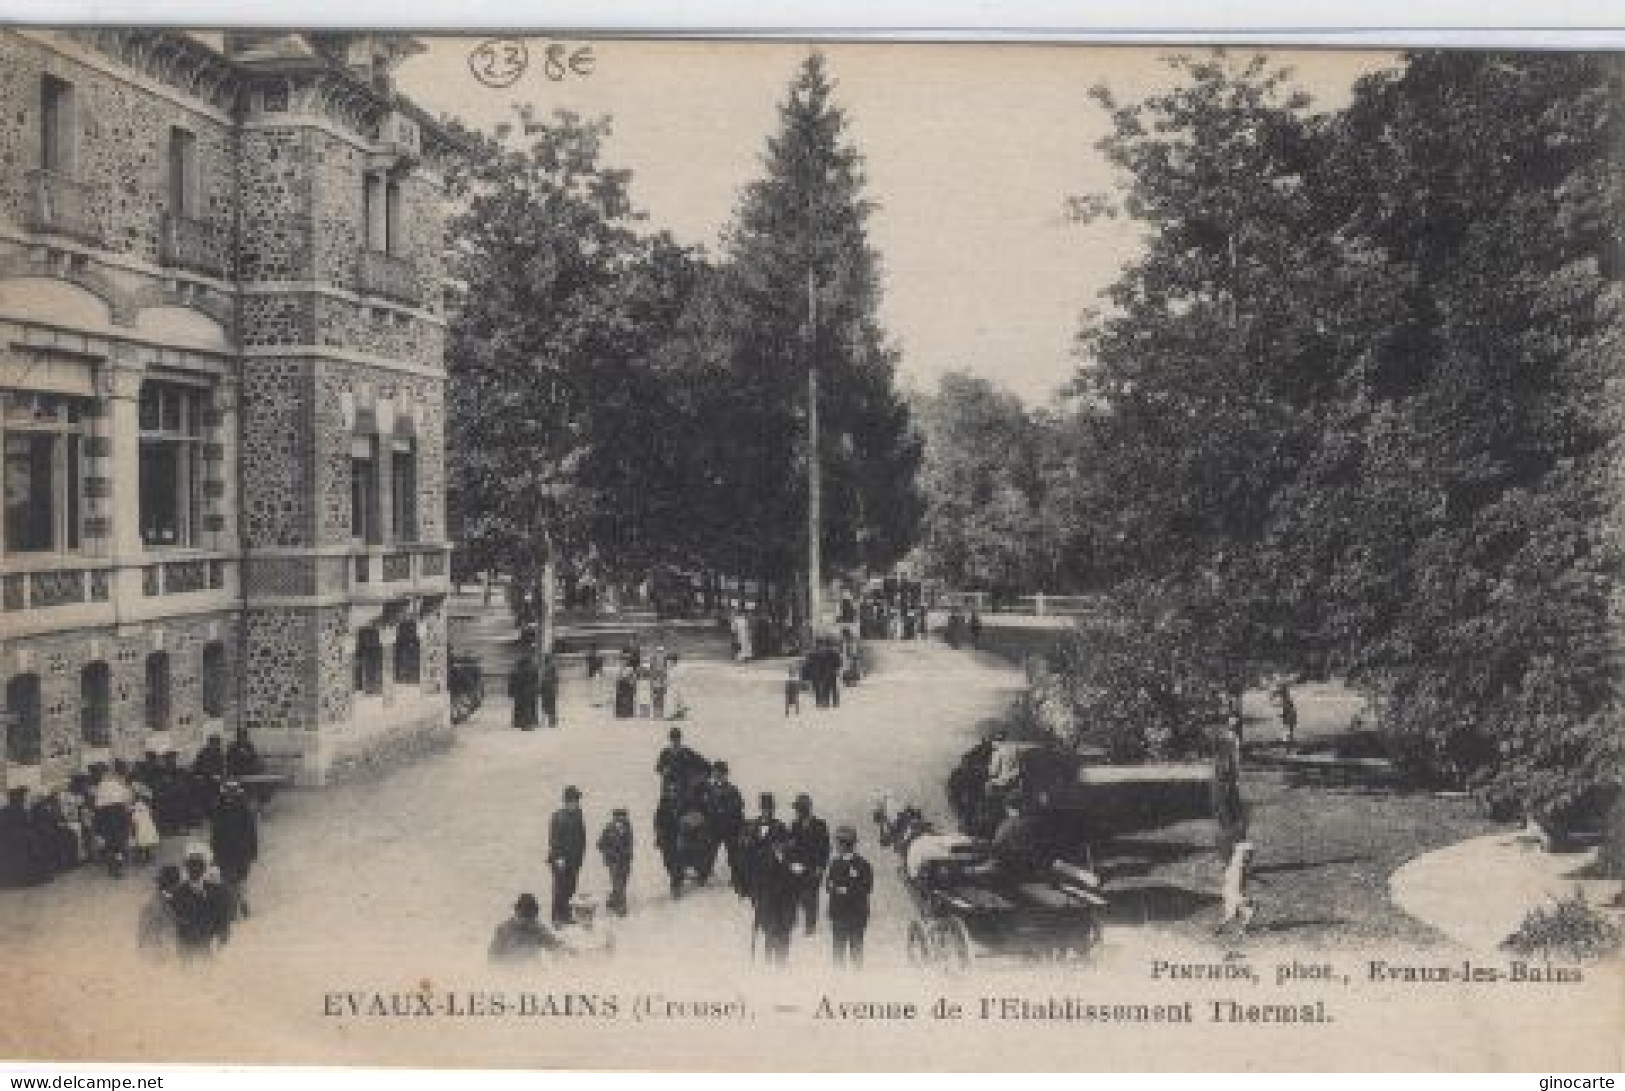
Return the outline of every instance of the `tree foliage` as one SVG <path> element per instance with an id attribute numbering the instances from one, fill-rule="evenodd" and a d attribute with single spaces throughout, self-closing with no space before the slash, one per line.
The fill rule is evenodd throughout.
<path id="1" fill-rule="evenodd" d="M 789 581 L 805 565 L 807 369 L 811 361 L 819 373 L 820 463 L 823 481 L 823 557 L 832 567 L 888 566 L 912 546 L 921 512 L 915 481 L 921 450 L 905 403 L 893 386 L 896 355 L 879 323 L 880 276 L 877 257 L 867 238 L 868 201 L 863 195 L 862 158 L 850 142 L 822 55 L 813 53 L 801 67 L 779 109 L 780 128 L 767 144 L 762 177 L 746 187 L 726 242 L 716 314 L 731 380 L 718 416 L 730 449 L 722 476 L 737 519 L 755 551 L 753 570 L 773 582 Z"/>
<path id="2" fill-rule="evenodd" d="M 895 357 L 876 320 L 880 275 L 866 236 L 860 155 L 850 146 L 821 58 L 815 55 L 797 77 L 781 110 L 782 130 L 768 143 L 764 178 L 746 187 L 723 261 L 715 262 L 645 229 L 629 195 L 630 175 L 600 161 L 608 124 L 562 112 L 543 118 L 524 108 L 492 135 L 457 129 L 470 154 L 449 187 L 461 209 L 449 223 L 453 275 L 461 284 L 449 336 L 449 501 L 466 565 L 532 576 L 545 555 L 571 566 L 634 575 L 658 565 L 762 577 L 785 587 L 805 563 L 805 425 L 809 273 L 817 299 L 812 348 L 820 374 L 821 460 L 825 483 L 824 552 L 833 566 L 888 565 L 913 545 L 920 509 L 914 478 L 921 457 L 906 405 L 892 387 Z"/>
<path id="3" fill-rule="evenodd" d="M 1607 609 L 1619 558 L 1604 536 L 1609 428 L 1599 409 L 1620 338 L 1620 95 L 1618 72 L 1601 56 L 1461 53 L 1412 54 L 1399 70 L 1364 78 L 1346 109 L 1321 115 L 1261 60 L 1177 59 L 1183 80 L 1172 90 L 1126 106 L 1101 93 L 1114 125 L 1102 148 L 1127 176 L 1126 210 L 1149 227 L 1147 251 L 1111 289 L 1112 311 L 1084 333 L 1079 389 L 1097 411 L 1084 418 L 1105 498 L 1120 596 L 1170 603 L 1206 645 L 1207 671 L 1232 694 L 1264 669 L 1342 669 L 1373 695 L 1383 724 L 1426 771 L 1543 815 L 1561 816 L 1619 788 L 1618 668 Z"/>
<path id="4" fill-rule="evenodd" d="M 1028 409 L 1017 396 L 974 374 L 955 371 L 940 376 L 936 392 L 916 398 L 916 413 L 925 443 L 920 479 L 925 506 L 916 561 L 922 573 L 957 589 L 989 591 L 999 595 L 1071 591 L 1078 581 L 1067 577 L 1062 561 L 1070 517 L 1077 513 L 1067 502 L 1076 490 L 1072 471 L 1078 453 L 1069 446 L 1073 434 L 1063 413 Z M 1088 568 L 1075 557 L 1072 571 Z"/>

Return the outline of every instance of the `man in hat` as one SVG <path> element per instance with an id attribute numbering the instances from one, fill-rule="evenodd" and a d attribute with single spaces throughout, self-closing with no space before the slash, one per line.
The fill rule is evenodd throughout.
<path id="1" fill-rule="evenodd" d="M 681 897 L 684 879 L 687 873 L 687 864 L 682 827 L 682 802 L 676 781 L 668 779 L 662 781 L 660 798 L 653 817 L 656 846 L 668 875 L 672 898 Z"/>
<path id="2" fill-rule="evenodd" d="M 488 950 L 488 957 L 492 963 L 512 963 L 533 959 L 543 951 L 557 950 L 562 944 L 539 919 L 539 902 L 533 894 L 521 893 L 515 903 L 512 916 L 497 927 Z"/>
<path id="3" fill-rule="evenodd" d="M 855 829 L 849 825 L 841 825 L 835 832 L 835 854 L 829 865 L 825 882 L 828 895 L 827 913 L 833 938 L 833 958 L 837 968 L 849 965 L 854 969 L 861 969 L 864 937 L 869 917 L 869 902 L 873 887 L 873 868 L 855 849 L 857 838 Z"/>
<path id="4" fill-rule="evenodd" d="M 597 846 L 610 877 L 611 887 L 605 906 L 608 912 L 624 917 L 628 909 L 626 890 L 633 860 L 634 837 L 627 808 L 617 807 L 612 810 L 612 816 L 601 832 Z"/>
<path id="5" fill-rule="evenodd" d="M 768 965 L 783 967 L 786 963 L 801 893 L 802 879 L 795 871 L 791 856 L 791 846 L 787 838 L 782 836 L 764 843 L 757 859 L 753 862 L 754 904 L 753 928 L 761 932 L 763 939 L 763 954 Z"/>
<path id="6" fill-rule="evenodd" d="M 783 841 L 787 835 L 786 826 L 775 817 L 776 802 L 773 794 L 765 792 L 759 795 L 759 813 L 746 827 L 740 836 L 740 861 L 743 866 L 742 880 L 736 888 L 742 896 L 756 901 L 758 880 L 773 847 Z"/>
<path id="7" fill-rule="evenodd" d="M 681 790 L 686 790 L 693 779 L 705 772 L 709 764 L 698 753 L 684 744 L 681 729 L 673 727 L 668 733 L 668 744 L 660 753 L 657 759 L 655 770 L 663 782 L 675 783 Z"/>
<path id="8" fill-rule="evenodd" d="M 512 701 L 512 725 L 521 730 L 535 730 L 539 721 L 540 678 L 537 663 L 531 651 L 527 648 L 521 655 L 510 672 L 508 683 L 508 693 Z"/>
<path id="9" fill-rule="evenodd" d="M 788 831 L 790 867 L 798 882 L 798 904 L 802 914 L 804 931 L 809 936 L 816 931 L 819 895 L 830 854 L 830 839 L 827 823 L 813 814 L 811 797 L 806 793 L 799 793 L 792 804 L 795 814 Z"/>
<path id="10" fill-rule="evenodd" d="M 208 849 L 199 842 L 187 847 L 183 865 L 184 879 L 171 891 L 170 904 L 175 919 L 177 948 L 184 962 L 211 956 L 217 944 L 222 945 L 229 940 L 232 910 L 230 893 L 211 875 Z"/>
<path id="11" fill-rule="evenodd" d="M 706 840 L 699 863 L 701 879 L 707 881 L 713 872 L 719 846 L 725 852 L 730 874 L 730 881 L 737 893 L 741 893 L 741 872 L 739 839 L 744 823 L 744 802 L 739 789 L 729 781 L 729 767 L 725 761 L 716 761 L 702 792 L 702 806 L 706 819 Z"/>
<path id="12" fill-rule="evenodd" d="M 210 842 L 221 877 L 231 895 L 235 914 L 247 919 L 250 913 L 246 890 L 246 883 L 252 865 L 257 858 L 259 843 L 256 819 L 240 783 L 233 778 L 223 783 L 219 801 L 210 820 Z"/>
<path id="13" fill-rule="evenodd" d="M 543 727 L 559 727 L 558 701 L 560 678 L 557 662 L 551 652 L 542 653 L 538 670 L 538 695 Z"/>
<path id="14" fill-rule="evenodd" d="M 575 894 L 579 872 L 584 860 L 586 841 L 584 819 L 580 807 L 581 791 L 572 785 L 564 789 L 562 807 L 555 811 L 550 819 L 548 857 L 553 879 L 552 892 L 551 919 L 554 925 L 567 924 L 571 919 L 570 901 Z"/>

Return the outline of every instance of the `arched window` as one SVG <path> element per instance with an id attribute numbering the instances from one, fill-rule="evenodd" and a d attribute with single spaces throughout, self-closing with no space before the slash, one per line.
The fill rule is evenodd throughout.
<path id="1" fill-rule="evenodd" d="M 417 626 L 413 621 L 405 621 L 398 626 L 394 651 L 394 679 L 399 684 L 417 685 L 420 681 L 421 661 L 421 651 Z"/>
<path id="2" fill-rule="evenodd" d="M 168 653 L 160 651 L 148 654 L 145 663 L 146 695 L 145 716 L 147 730 L 151 732 L 163 732 L 169 730 L 172 722 L 171 673 Z"/>
<path id="3" fill-rule="evenodd" d="M 212 642 L 204 646 L 202 657 L 202 702 L 205 715 L 212 718 L 225 716 L 230 684 L 225 645 L 220 642 Z"/>
<path id="4" fill-rule="evenodd" d="M 99 748 L 108 746 L 110 741 L 111 721 L 111 708 L 110 672 L 107 663 L 98 661 L 85 665 L 80 672 L 80 711 L 81 739 L 85 746 Z"/>
<path id="5" fill-rule="evenodd" d="M 24 765 L 38 765 L 41 761 L 41 742 L 42 714 L 40 680 L 38 674 L 30 673 L 16 676 L 8 681 L 5 692 L 6 728 L 6 759 L 9 764 Z"/>
<path id="6" fill-rule="evenodd" d="M 356 690 L 370 694 L 380 694 L 383 688 L 383 653 L 379 634 L 376 628 L 369 627 L 361 629 L 357 636 L 354 681 Z"/>

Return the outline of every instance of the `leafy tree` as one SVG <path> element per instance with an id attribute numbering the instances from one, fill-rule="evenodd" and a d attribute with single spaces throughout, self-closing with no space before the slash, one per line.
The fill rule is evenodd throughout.
<path id="1" fill-rule="evenodd" d="M 820 463 L 824 488 L 823 555 L 830 566 L 886 566 L 906 552 L 915 536 L 921 506 L 914 483 L 921 452 L 905 403 L 893 388 L 895 353 L 876 319 L 880 288 L 877 258 L 867 239 L 866 222 L 872 206 L 863 196 L 862 158 L 846 137 L 846 118 L 832 100 L 833 87 L 822 55 L 814 53 L 802 66 L 779 109 L 780 129 L 767 143 L 763 177 L 746 187 L 728 237 L 717 298 L 731 381 L 714 421 L 728 439 L 726 458 L 716 471 L 753 553 L 751 570 L 783 589 L 804 566 L 806 513 L 805 460 L 807 366 L 815 358 L 819 376 Z"/>
<path id="2" fill-rule="evenodd" d="M 1046 581 L 1049 560 L 1042 460 L 1045 453 L 1044 425 L 1012 394 L 979 377 L 963 372 L 948 372 L 940 378 L 936 394 L 919 399 L 916 412 L 925 440 L 920 482 L 926 503 L 918 555 L 924 572 L 956 588 L 1010 594 L 1055 588 Z"/>
<path id="3" fill-rule="evenodd" d="M 545 120 L 524 109 L 492 135 L 461 130 L 470 154 L 450 183 L 461 208 L 448 225 L 453 274 L 463 286 L 448 335 L 449 497 L 456 534 L 478 567 L 507 570 L 535 589 L 537 600 L 550 606 L 556 564 L 637 554 L 640 527 L 617 536 L 605 530 L 641 513 L 633 504 L 671 444 L 650 424 L 665 419 L 659 399 L 681 385 L 647 375 L 660 338 L 697 278 L 691 257 L 664 239 L 642 237 L 628 193 L 629 174 L 599 164 L 607 121 L 588 122 L 563 111 Z"/>
<path id="4" fill-rule="evenodd" d="M 1102 146 L 1129 176 L 1127 208 L 1150 227 L 1148 250 L 1111 290 L 1115 310 L 1086 332 L 1085 429 L 1098 456 L 1123 602 L 1139 597 L 1169 605 L 1185 624 L 1163 630 L 1233 694 L 1261 664 L 1328 660 L 1372 693 L 1383 726 L 1418 770 L 1475 788 L 1492 801 L 1564 822 L 1619 795 L 1619 659 L 1608 605 L 1618 582 L 1618 547 L 1608 536 L 1607 476 L 1620 457 L 1606 397 L 1620 349 L 1621 85 L 1617 66 L 1597 56 L 1430 53 L 1408 56 L 1402 70 L 1364 79 L 1347 110 L 1318 118 L 1257 60 L 1236 71 L 1225 59 L 1176 61 L 1188 79 L 1170 92 L 1113 111 L 1114 131 Z"/>
<path id="5" fill-rule="evenodd" d="M 1123 593 L 1177 604 L 1211 644 L 1214 679 L 1233 699 L 1266 667 L 1300 666 L 1323 628 L 1312 583 L 1294 581 L 1304 564 L 1291 554 L 1302 541 L 1278 530 L 1294 513 L 1283 502 L 1319 444 L 1339 391 L 1340 347 L 1361 337 L 1361 324 L 1383 309 L 1389 293 L 1345 241 L 1320 223 L 1313 175 L 1322 133 L 1305 96 L 1260 57 L 1242 63 L 1219 54 L 1170 62 L 1186 78 L 1169 91 L 1123 106 L 1104 88 L 1095 91 L 1114 123 L 1100 147 L 1127 178 L 1124 210 L 1148 226 L 1147 248 L 1108 291 L 1112 309 L 1085 330 L 1079 346 L 1088 363 L 1077 376 L 1091 451 L 1098 457 L 1094 547 L 1127 584 Z"/>
<path id="6" fill-rule="evenodd" d="M 1495 802 L 1562 822 L 1618 792 L 1620 771 L 1619 669 L 1608 606 L 1620 559 L 1606 536 L 1606 477 L 1613 430 L 1601 407 L 1621 349 L 1619 255 L 1625 208 L 1616 155 L 1622 134 L 1618 69 L 1604 56 L 1425 52 L 1409 57 L 1403 72 L 1366 79 L 1342 118 L 1330 173 L 1344 183 L 1345 222 L 1386 256 L 1391 280 L 1404 286 L 1401 313 L 1358 363 L 1353 392 L 1368 420 L 1354 455 L 1363 487 L 1336 575 L 1343 638 L 1354 675 L 1377 691 L 1384 724 L 1426 768 L 1477 788 Z"/>
<path id="7" fill-rule="evenodd" d="M 1217 681 L 1210 662 L 1215 651 L 1207 637 L 1184 612 L 1150 600 L 1113 597 L 1061 636 L 1043 657 L 1031 681 L 1029 702 L 1034 718 L 1057 739 L 1076 748 L 1099 749 L 1113 763 L 1188 757 L 1207 750 L 1207 726 L 1222 717 L 1231 697 Z"/>

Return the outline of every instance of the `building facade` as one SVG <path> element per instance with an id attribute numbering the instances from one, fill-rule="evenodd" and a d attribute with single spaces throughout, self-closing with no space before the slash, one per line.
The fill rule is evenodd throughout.
<path id="1" fill-rule="evenodd" d="M 448 565 L 444 515 L 442 172 L 453 149 L 434 125 L 392 91 L 390 71 L 415 46 L 405 39 L 353 34 L 189 34 L 175 30 L 0 30 L 0 682 L 5 686 L 5 786 L 54 786 L 94 762 L 174 750 L 187 760 L 208 735 L 246 729 L 271 766 L 311 784 L 449 738 L 445 601 Z"/>

